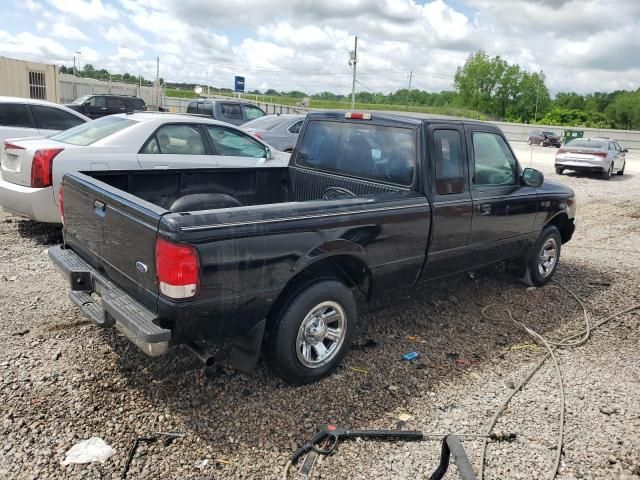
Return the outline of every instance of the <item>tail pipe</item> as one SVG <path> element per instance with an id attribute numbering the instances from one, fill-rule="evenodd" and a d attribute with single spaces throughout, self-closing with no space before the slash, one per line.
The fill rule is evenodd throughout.
<path id="1" fill-rule="evenodd" d="M 199 360 L 207 367 L 211 366 L 215 363 L 215 359 L 213 355 L 202 347 L 194 343 L 189 343 L 184 345 L 189 352 L 193 355 Z"/>
<path id="2" fill-rule="evenodd" d="M 462 480 L 478 480 L 474 472 L 464 449 L 458 437 L 454 434 L 450 434 L 445 437 L 443 441 L 439 466 L 437 468 L 429 478 L 429 480 L 441 480 L 447 472 L 451 456 L 457 468 L 459 476 Z"/>

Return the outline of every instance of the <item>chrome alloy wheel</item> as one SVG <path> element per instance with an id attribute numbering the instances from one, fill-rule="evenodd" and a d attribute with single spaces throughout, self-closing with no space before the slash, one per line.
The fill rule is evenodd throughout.
<path id="1" fill-rule="evenodd" d="M 557 261 L 558 257 L 558 247 L 556 239 L 550 236 L 545 242 L 540 252 L 538 263 L 538 273 L 544 278 L 548 277 L 552 272 Z"/>
<path id="2" fill-rule="evenodd" d="M 346 335 L 347 319 L 345 311 L 340 304 L 332 301 L 326 301 L 317 305 L 306 315 L 299 328 L 296 340 L 296 351 L 299 361 L 308 368 L 319 368 L 331 361 L 341 349 Z"/>

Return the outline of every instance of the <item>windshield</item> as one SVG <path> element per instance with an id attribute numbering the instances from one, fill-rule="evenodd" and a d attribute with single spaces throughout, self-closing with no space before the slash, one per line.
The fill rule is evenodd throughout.
<path id="1" fill-rule="evenodd" d="M 575 139 L 567 143 L 567 147 L 578 148 L 587 148 L 600 149 L 604 148 L 604 143 L 603 141 L 587 139 Z"/>
<path id="2" fill-rule="evenodd" d="M 83 124 L 78 126 L 54 135 L 49 138 L 61 142 L 81 146 L 86 146 L 103 139 L 136 123 L 136 121 L 120 117 L 109 116 Z"/>
<path id="3" fill-rule="evenodd" d="M 85 96 L 80 97 L 73 101 L 72 104 L 81 104 L 83 103 L 91 97 L 89 95 L 85 95 Z"/>
<path id="4" fill-rule="evenodd" d="M 557 135 L 553 132 L 547 131 L 542 131 L 543 135 L 548 136 L 555 136 Z"/>

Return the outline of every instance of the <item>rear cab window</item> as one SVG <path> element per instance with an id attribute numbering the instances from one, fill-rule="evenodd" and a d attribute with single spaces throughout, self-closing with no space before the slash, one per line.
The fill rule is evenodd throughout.
<path id="1" fill-rule="evenodd" d="M 265 115 L 265 112 L 258 108 L 250 105 L 244 105 L 245 116 L 247 120 L 252 120 L 258 118 L 259 118 Z"/>
<path id="2" fill-rule="evenodd" d="M 65 131 L 61 132 L 50 137 L 52 139 L 64 143 L 81 146 L 87 146 L 134 125 L 137 121 L 125 118 L 108 116 L 103 118 L 82 124 Z"/>
<path id="3" fill-rule="evenodd" d="M 308 124 L 296 157 L 297 165 L 327 172 L 347 175 L 369 180 L 404 186 L 409 186 L 413 184 L 416 168 L 416 156 L 417 133 L 415 129 L 366 123 L 358 123 L 323 120 L 312 120 Z"/>

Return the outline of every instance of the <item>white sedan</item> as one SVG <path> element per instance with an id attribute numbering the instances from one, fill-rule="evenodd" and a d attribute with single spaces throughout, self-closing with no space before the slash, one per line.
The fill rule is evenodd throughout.
<path id="1" fill-rule="evenodd" d="M 6 140 L 0 148 L 0 205 L 3 209 L 32 220 L 51 223 L 61 223 L 58 194 L 63 175 L 72 171 L 152 169 L 156 168 L 279 167 L 288 165 L 289 154 L 274 150 L 267 144 L 226 123 L 187 115 L 150 112 L 106 116 L 46 138 L 35 138 Z"/>

